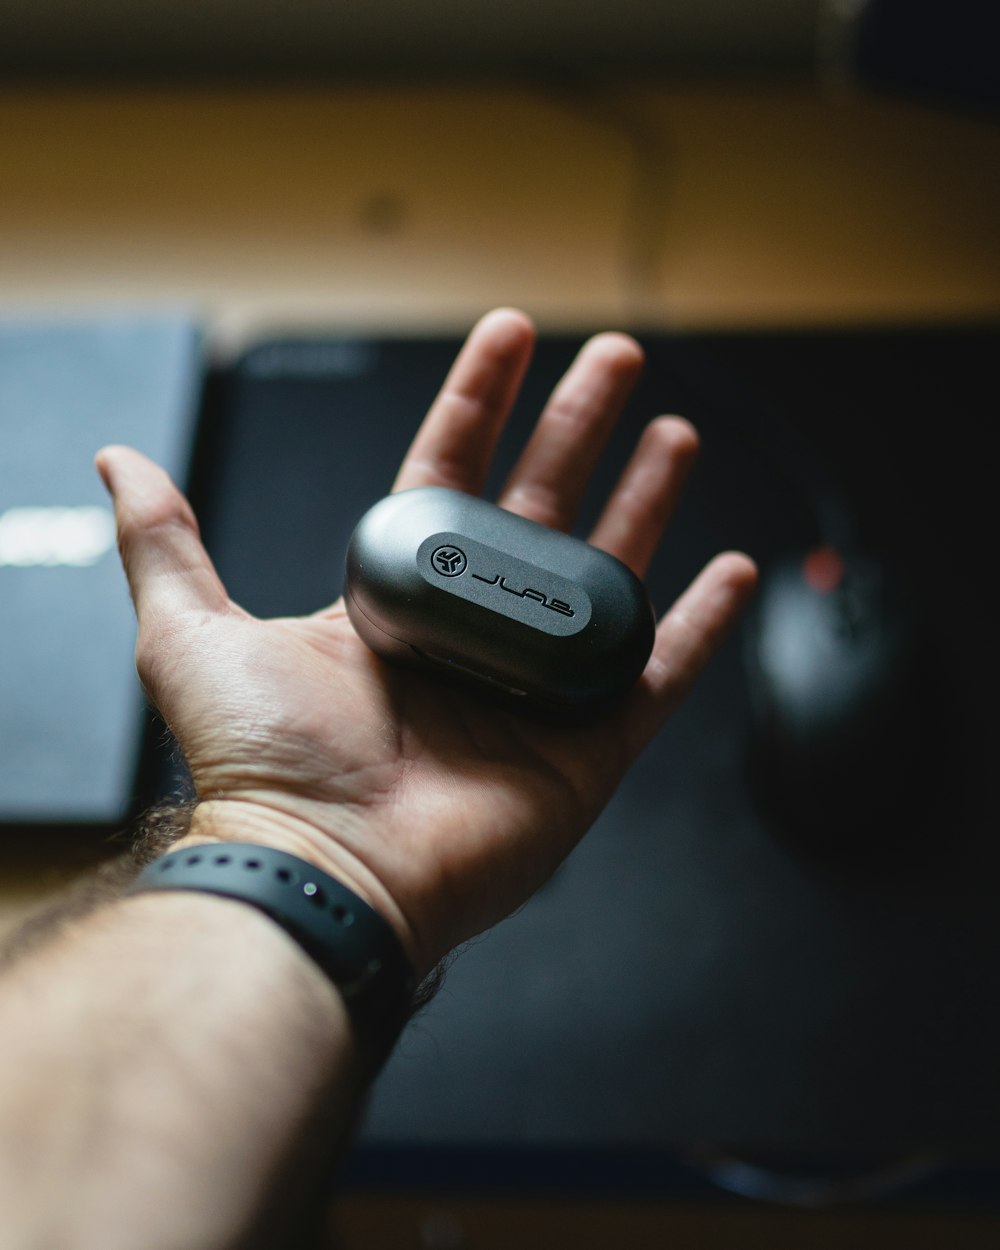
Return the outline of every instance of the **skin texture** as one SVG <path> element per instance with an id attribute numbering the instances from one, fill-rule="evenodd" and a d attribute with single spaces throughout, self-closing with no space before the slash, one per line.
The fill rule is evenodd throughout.
<path id="1" fill-rule="evenodd" d="M 641 680 L 619 708 L 595 724 L 577 728 L 542 726 L 380 661 L 356 638 L 340 601 L 300 619 L 257 620 L 231 602 L 201 543 L 191 507 L 159 468 L 131 449 L 112 446 L 99 453 L 97 466 L 114 500 L 123 560 L 138 616 L 137 664 L 142 680 L 184 750 L 200 802 L 190 840 L 255 840 L 300 854 L 351 886 L 390 920 L 421 976 L 454 947 L 513 911 L 548 877 L 590 826 L 630 764 L 682 699 L 736 619 L 756 583 L 754 563 L 739 552 L 720 555 L 706 567 L 660 622 L 653 654 Z M 641 349 L 631 338 L 611 332 L 589 340 L 554 392 L 497 502 L 505 508 L 559 529 L 570 528 L 590 473 L 642 367 Z M 475 326 L 400 468 L 394 489 L 436 484 L 480 493 L 501 431 L 529 363 L 534 337 L 529 319 L 514 310 L 496 310 Z M 659 417 L 649 424 L 590 538 L 643 575 L 697 454 L 697 435 L 680 417 Z"/>

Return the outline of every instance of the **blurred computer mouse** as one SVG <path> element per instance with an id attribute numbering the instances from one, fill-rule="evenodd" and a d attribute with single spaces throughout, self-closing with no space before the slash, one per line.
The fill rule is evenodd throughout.
<path id="1" fill-rule="evenodd" d="M 937 694 L 921 662 L 922 646 L 914 599 L 896 568 L 884 560 L 820 547 L 765 569 L 745 631 L 744 661 L 751 706 L 748 777 L 751 794 L 767 827 L 780 839 L 825 848 L 865 848 L 898 845 L 914 835 L 915 813 L 933 782 L 929 746 L 940 711 Z"/>

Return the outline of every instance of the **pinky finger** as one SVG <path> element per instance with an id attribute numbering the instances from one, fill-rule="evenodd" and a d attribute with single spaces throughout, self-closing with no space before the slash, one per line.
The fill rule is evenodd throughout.
<path id="1" fill-rule="evenodd" d="M 627 727 L 630 751 L 633 757 L 638 754 L 680 704 L 736 623 L 755 589 L 757 578 L 756 564 L 747 556 L 738 552 L 728 552 L 717 556 L 706 566 L 660 621 L 652 653 L 644 673 L 627 704 Z"/>

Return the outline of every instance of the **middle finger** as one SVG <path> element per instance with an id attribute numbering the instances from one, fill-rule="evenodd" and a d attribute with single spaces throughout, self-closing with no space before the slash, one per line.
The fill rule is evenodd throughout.
<path id="1" fill-rule="evenodd" d="M 618 333 L 604 333 L 588 341 L 554 391 L 499 497 L 500 506 L 558 530 L 568 530 L 572 525 L 589 478 L 614 425 L 641 371 L 643 359 L 641 348 L 632 338 Z"/>

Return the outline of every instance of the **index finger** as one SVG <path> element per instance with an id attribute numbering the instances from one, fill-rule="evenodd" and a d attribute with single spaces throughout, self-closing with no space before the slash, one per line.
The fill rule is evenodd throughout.
<path id="1" fill-rule="evenodd" d="M 484 486 L 497 441 L 521 385 L 534 346 L 534 330 L 529 318 L 515 309 L 497 309 L 483 317 L 472 330 L 449 373 L 443 387 L 419 429 L 403 461 L 393 487 L 393 492 L 426 485 L 443 486 L 478 495 Z"/>

